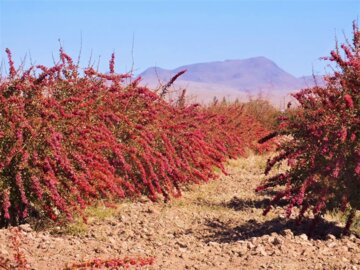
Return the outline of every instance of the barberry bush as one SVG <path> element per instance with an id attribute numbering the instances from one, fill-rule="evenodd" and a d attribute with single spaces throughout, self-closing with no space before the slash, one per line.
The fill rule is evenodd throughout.
<path id="1" fill-rule="evenodd" d="M 326 84 L 323 88 L 318 86 L 300 91 L 294 95 L 299 104 L 297 108 L 284 113 L 278 132 L 266 137 L 270 138 L 279 135 L 283 136 L 278 155 L 268 161 L 265 172 L 267 175 L 275 165 L 286 160 L 288 165 L 288 170 L 282 173 L 267 179 L 257 190 L 272 189 L 277 193 L 271 204 L 275 204 L 281 199 L 285 199 L 287 203 L 287 215 L 290 216 L 294 207 L 299 207 L 298 217 L 300 222 L 305 213 L 310 212 L 315 216 L 315 220 L 329 210 L 340 210 L 346 213 L 348 217 L 345 229 L 347 233 L 354 219 L 357 210 L 360 210 L 360 121 L 360 31 L 354 22 L 352 41 L 342 45 L 331 52 L 331 56 L 325 59 L 336 63 L 337 67 L 332 75 L 325 77 Z M 270 211 L 271 205 L 264 212 Z"/>
<path id="2" fill-rule="evenodd" d="M 10 50 L 6 50 L 9 61 L 9 74 L 0 80 L 0 225 L 21 223 L 29 216 L 40 216 L 58 220 L 71 220 L 74 213 L 81 213 L 86 206 L 99 200 L 116 201 L 122 198 L 146 195 L 152 200 L 165 199 L 181 195 L 181 186 L 190 183 L 201 183 L 216 177 L 214 168 L 219 168 L 224 171 L 223 162 L 228 158 L 243 155 L 246 148 L 257 148 L 255 141 L 268 132 L 256 119 L 244 111 L 241 106 L 234 105 L 202 107 L 195 104 L 185 104 L 183 95 L 177 102 L 167 102 L 163 97 L 163 93 L 158 94 L 139 84 L 140 78 L 133 80 L 130 74 L 117 74 L 114 69 L 115 57 L 111 57 L 108 73 L 101 73 L 90 67 L 81 70 L 61 48 L 59 62 L 52 67 L 37 65 L 27 70 L 15 69 Z"/>

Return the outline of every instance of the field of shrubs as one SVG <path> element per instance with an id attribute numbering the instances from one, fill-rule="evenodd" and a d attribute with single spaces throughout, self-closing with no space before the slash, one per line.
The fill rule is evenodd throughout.
<path id="1" fill-rule="evenodd" d="M 227 174 L 226 162 L 230 159 L 240 159 L 254 154 L 259 155 L 275 153 L 267 162 L 264 175 L 272 175 L 259 180 L 256 192 L 273 194 L 273 199 L 264 206 L 264 215 L 281 204 L 288 218 L 296 215 L 299 224 L 304 216 L 313 220 L 308 232 L 310 236 L 324 215 L 332 211 L 342 211 L 346 217 L 343 234 L 349 235 L 360 206 L 359 193 L 360 187 L 360 32 L 355 23 L 352 41 L 337 47 L 327 59 L 337 65 L 335 72 L 325 77 L 326 85 L 302 90 L 294 94 L 295 102 L 284 112 L 279 112 L 265 101 L 237 102 L 215 102 L 205 106 L 187 103 L 185 90 L 175 101 L 168 101 L 165 97 L 170 86 L 184 71 L 177 74 L 165 85 L 156 91 L 140 85 L 141 78 L 133 78 L 131 74 L 119 74 L 115 72 L 115 55 L 111 56 L 108 73 L 100 73 L 92 67 L 82 68 L 61 48 L 58 63 L 51 67 L 36 65 L 28 69 L 14 66 L 11 50 L 7 49 L 9 72 L 0 82 L 0 227 L 13 229 L 12 241 L 14 250 L 14 259 L 0 256 L 0 269 L 30 269 L 21 250 L 16 226 L 28 223 L 47 224 L 39 227 L 65 226 L 80 217 L 87 223 L 86 209 L 100 204 L 112 208 L 125 200 L 135 202 L 145 197 L 154 203 L 167 202 L 179 197 L 193 184 L 206 183 Z M 116 268 L 133 266 L 138 267 L 154 263 L 152 258 L 124 258 L 104 261 L 99 259 L 85 263 L 74 264 L 71 269 Z M 277 170 L 281 164 L 286 165 L 284 170 Z"/>

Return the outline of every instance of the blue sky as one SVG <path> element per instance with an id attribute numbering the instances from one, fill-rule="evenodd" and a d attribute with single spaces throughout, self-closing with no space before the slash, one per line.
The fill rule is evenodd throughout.
<path id="1" fill-rule="evenodd" d="M 32 1 L 0 0 L 0 55 L 3 62 L 5 58 L 4 49 L 10 47 L 17 63 L 26 55 L 31 55 L 32 61 L 38 64 L 52 65 L 52 55 L 57 56 L 59 45 L 58 38 L 67 52 L 76 58 L 82 46 L 82 64 L 87 65 L 91 52 L 93 60 L 98 60 L 100 55 L 100 69 L 106 71 L 110 55 L 114 51 L 117 57 L 117 70 L 122 72 L 130 69 L 134 61 L 135 74 L 150 66 L 157 66 L 165 68 L 174 68 L 178 66 L 192 63 L 263 56 L 270 58 L 287 71 L 297 76 L 312 74 L 313 67 L 316 74 L 324 72 L 325 62 L 317 60 L 322 56 L 326 56 L 334 46 L 336 34 L 341 42 L 344 32 L 350 37 L 352 21 L 360 15 L 360 1 L 333 0 L 328 1 L 322 0 L 244 1 L 208 0 L 182 1 L 166 0 L 100 1 L 71 0 L 55 1 Z"/>

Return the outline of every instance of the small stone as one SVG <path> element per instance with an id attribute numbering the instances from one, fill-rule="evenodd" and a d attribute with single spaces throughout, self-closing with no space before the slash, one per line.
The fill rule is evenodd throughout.
<path id="1" fill-rule="evenodd" d="M 267 256 L 267 254 L 264 247 L 262 245 L 258 245 L 255 250 L 256 253 L 263 256 Z"/>
<path id="2" fill-rule="evenodd" d="M 248 251 L 246 247 L 244 246 L 238 250 L 239 257 L 240 256 L 242 256 L 246 255 L 247 251 Z"/>
<path id="3" fill-rule="evenodd" d="M 115 226 L 119 225 L 118 224 L 116 221 L 112 220 L 108 222 L 110 223 L 109 224 L 114 227 Z"/>
<path id="4" fill-rule="evenodd" d="M 221 248 L 219 246 L 219 243 L 215 242 L 212 242 L 212 241 L 208 243 L 208 246 L 217 248 Z"/>
<path id="5" fill-rule="evenodd" d="M 264 235 L 260 238 L 261 242 L 270 241 L 270 240 L 272 237 L 268 235 Z"/>
<path id="6" fill-rule="evenodd" d="M 302 234 L 298 237 L 301 239 L 305 241 L 308 241 L 308 236 L 306 234 Z"/>
<path id="7" fill-rule="evenodd" d="M 251 239 L 250 237 L 250 242 L 255 245 L 257 242 L 257 238 L 256 237 L 252 237 Z"/>
<path id="8" fill-rule="evenodd" d="M 128 220 L 128 218 L 126 216 L 122 215 L 119 216 L 119 221 L 122 222 L 124 222 Z"/>
<path id="9" fill-rule="evenodd" d="M 183 259 L 187 259 L 188 257 L 189 256 L 184 253 L 182 253 L 178 256 Z"/>
<path id="10" fill-rule="evenodd" d="M 329 233 L 326 237 L 326 240 L 336 240 L 336 237 L 334 235 L 330 234 Z"/>
<path id="11" fill-rule="evenodd" d="M 49 248 L 48 243 L 49 242 L 43 242 L 37 245 L 38 250 L 39 249 L 48 249 Z"/>
<path id="12" fill-rule="evenodd" d="M 27 233 L 32 232 L 32 229 L 30 225 L 28 224 L 23 224 L 18 227 L 23 231 Z"/>
<path id="13" fill-rule="evenodd" d="M 350 234 L 349 239 L 354 242 L 358 239 L 357 238 L 354 234 Z"/>
<path id="14" fill-rule="evenodd" d="M 272 242 L 272 244 L 276 245 L 280 245 L 283 244 L 284 240 L 277 236 L 275 237 L 274 238 Z"/>
<path id="15" fill-rule="evenodd" d="M 152 214 L 157 214 L 155 215 L 159 214 L 159 211 L 155 208 L 153 206 L 149 206 L 146 210 L 147 213 Z"/>
<path id="16" fill-rule="evenodd" d="M 233 246 L 230 250 L 231 251 L 227 253 L 230 255 L 237 254 L 240 256 L 241 256 L 245 255 L 248 251 L 247 246 L 244 244 L 240 245 Z"/>
<path id="17" fill-rule="evenodd" d="M 138 198 L 139 203 L 148 203 L 149 202 L 149 198 L 146 196 L 144 195 Z"/>
<path id="18" fill-rule="evenodd" d="M 320 252 L 324 255 L 327 256 L 331 256 L 333 254 L 329 248 L 325 248 Z"/>
<path id="19" fill-rule="evenodd" d="M 185 243 L 177 241 L 176 243 L 179 247 L 183 248 L 187 248 L 189 246 Z M 209 246 L 215 246 L 218 244 L 215 242 L 209 242 Z"/>
<path id="20" fill-rule="evenodd" d="M 272 244 L 274 240 L 275 236 L 269 236 L 267 239 L 268 243 L 271 243 Z"/>
<path id="21" fill-rule="evenodd" d="M 256 246 L 252 243 L 250 242 L 247 243 L 247 248 L 251 250 L 252 249 Z"/>
<path id="22" fill-rule="evenodd" d="M 350 242 L 349 241 L 346 245 L 349 252 L 351 252 L 355 251 L 356 247 L 356 245 L 354 243 Z"/>
<path id="23" fill-rule="evenodd" d="M 98 247 L 99 248 L 95 248 L 94 251 L 97 253 L 104 253 L 104 250 L 103 249 Z"/>
<path id="24" fill-rule="evenodd" d="M 284 236 L 287 237 L 292 238 L 294 236 L 293 232 L 289 229 L 285 229 L 283 232 Z"/>

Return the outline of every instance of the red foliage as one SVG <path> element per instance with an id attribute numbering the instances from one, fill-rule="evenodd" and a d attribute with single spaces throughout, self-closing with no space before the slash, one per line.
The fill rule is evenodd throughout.
<path id="1" fill-rule="evenodd" d="M 14 228 L 10 230 L 11 234 L 9 238 L 9 239 L 11 243 L 11 248 L 13 252 L 13 260 L 0 256 L 0 267 L 1 269 L 10 270 L 29 270 L 30 268 L 27 262 L 24 254 L 21 249 L 21 236 L 20 232 L 18 228 Z"/>
<path id="2" fill-rule="evenodd" d="M 288 111 L 279 128 L 278 135 L 288 135 L 288 140 L 281 144 L 279 155 L 269 161 L 265 172 L 268 173 L 274 165 L 284 160 L 288 161 L 289 168 L 287 172 L 268 179 L 258 190 L 280 186 L 284 186 L 283 190 L 275 189 L 277 194 L 273 203 L 284 197 L 288 201 L 287 211 L 288 217 L 292 212 L 293 206 L 300 206 L 300 219 L 306 212 L 311 210 L 315 216 L 321 216 L 326 210 L 339 209 L 350 214 L 345 230 L 348 230 L 354 217 L 355 211 L 360 209 L 359 193 L 360 189 L 360 103 L 360 31 L 355 23 L 353 43 L 341 46 L 345 56 L 342 56 L 339 48 L 331 52 L 331 57 L 327 59 L 336 63 L 340 69 L 331 76 L 326 77 L 326 86 L 302 90 L 294 95 L 300 104 L 296 110 Z"/>
<path id="3" fill-rule="evenodd" d="M 215 177 L 214 168 L 218 167 L 224 170 L 223 163 L 227 158 L 243 155 L 246 148 L 253 148 L 263 152 L 264 147 L 258 148 L 254 142 L 267 132 L 258 121 L 243 111 L 240 105 L 216 105 L 206 108 L 196 105 L 185 106 L 184 102 L 169 103 L 147 88 L 139 85 L 139 78 L 129 84 L 124 84 L 124 79 L 129 78 L 130 74 L 116 74 L 114 70 L 115 59 L 113 54 L 110 63 L 110 73 L 102 74 L 89 67 L 82 74 L 69 56 L 60 49 L 60 63 L 50 68 L 39 65 L 21 73 L 15 70 L 10 51 L 7 50 L 11 69 L 8 77 L 0 80 L 0 203 L 2 207 L 0 214 L 0 222 L 16 224 L 33 212 L 56 220 L 72 218 L 73 213 L 80 212 L 90 203 L 98 199 L 104 199 L 110 202 L 126 196 L 148 195 L 152 200 L 158 200 L 160 193 L 166 201 L 171 196 L 179 196 L 181 185 L 192 182 L 201 183 Z"/>
<path id="4" fill-rule="evenodd" d="M 98 269 L 116 269 L 123 268 L 136 267 L 137 269 L 144 266 L 149 265 L 153 265 L 154 263 L 154 259 L 153 257 L 141 258 L 132 258 L 126 257 L 122 259 L 102 259 L 98 258 L 88 262 L 78 263 L 72 265 L 65 268 L 65 270 L 75 270 Z"/>

